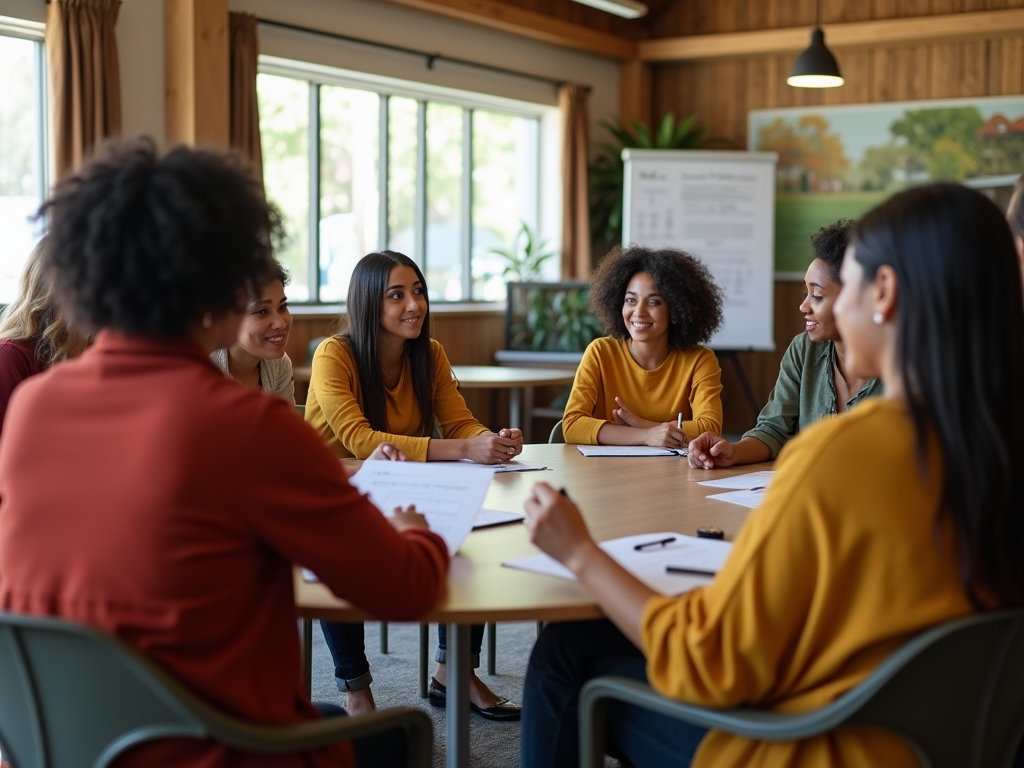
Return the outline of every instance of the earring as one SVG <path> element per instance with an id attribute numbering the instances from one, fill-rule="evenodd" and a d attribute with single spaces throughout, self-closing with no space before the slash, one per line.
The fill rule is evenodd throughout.
<path id="1" fill-rule="evenodd" d="M 876 312 L 873 316 L 873 322 L 877 325 L 881 325 L 884 320 L 884 315 L 880 312 Z"/>
<path id="2" fill-rule="evenodd" d="M 204 329 L 208 329 L 212 327 L 213 321 L 212 315 L 209 311 L 203 315 L 201 323 Z"/>

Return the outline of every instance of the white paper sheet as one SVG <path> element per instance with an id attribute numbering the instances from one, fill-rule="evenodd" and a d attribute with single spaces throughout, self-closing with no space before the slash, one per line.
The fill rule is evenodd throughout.
<path id="1" fill-rule="evenodd" d="M 447 464 L 412 462 L 366 461 L 350 479 L 351 483 L 364 493 L 368 494 L 372 503 L 384 513 L 389 514 L 396 507 L 406 507 L 415 503 L 416 510 L 426 517 L 431 528 L 445 540 L 450 555 L 454 555 L 472 529 L 476 515 L 480 511 L 494 473 L 453 463 Z"/>
<path id="2" fill-rule="evenodd" d="M 607 445 L 592 446 L 580 445 L 576 447 L 584 457 L 601 456 L 687 456 L 688 451 L 684 448 L 679 449 L 645 446 L 621 446 Z"/>
<path id="3" fill-rule="evenodd" d="M 766 488 L 770 483 L 775 471 L 767 470 L 738 475 L 714 480 L 701 481 L 697 484 L 710 487 L 741 490 L 762 489 Z"/>
<path id="4" fill-rule="evenodd" d="M 767 489 L 766 487 L 756 487 L 752 489 L 736 490 L 723 493 L 710 495 L 708 498 L 735 504 L 750 508 L 755 508 L 759 506 L 763 500 Z"/>
<path id="5" fill-rule="evenodd" d="M 473 530 L 493 526 L 522 521 L 525 519 L 525 515 L 521 513 L 487 509 L 480 509 L 474 520 Z"/>
<path id="6" fill-rule="evenodd" d="M 732 542 L 692 537 L 674 532 L 664 532 L 629 536 L 600 543 L 601 548 L 635 576 L 660 594 L 677 595 L 711 582 L 711 577 L 668 573 L 665 568 L 669 565 L 717 572 L 725 562 L 732 548 Z M 505 566 L 575 581 L 573 573 L 546 554 L 541 554 L 505 561 Z M 635 550 L 635 545 L 673 538 L 672 543 Z"/>
<path id="7" fill-rule="evenodd" d="M 513 460 L 514 461 L 490 465 L 477 463 L 469 459 L 462 459 L 455 462 L 445 462 L 459 465 L 485 469 L 489 469 L 497 473 L 510 472 L 520 472 L 544 470 L 548 467 L 538 464 L 528 464 Z M 434 461 L 434 465 L 439 464 Z"/>

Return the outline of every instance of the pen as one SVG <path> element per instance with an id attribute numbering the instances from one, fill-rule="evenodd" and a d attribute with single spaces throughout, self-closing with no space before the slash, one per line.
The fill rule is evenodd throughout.
<path id="1" fill-rule="evenodd" d="M 681 430 L 682 428 L 682 424 L 683 414 L 679 411 L 677 418 L 677 429 Z"/>
<path id="2" fill-rule="evenodd" d="M 558 490 L 559 493 L 571 502 L 572 501 L 567 492 L 565 488 L 566 487 L 560 487 Z"/>
<path id="3" fill-rule="evenodd" d="M 698 569 L 687 568 L 670 565 L 666 567 L 666 572 L 672 574 L 690 575 L 699 576 L 714 577 L 717 572 L 713 571 Z"/>
<path id="4" fill-rule="evenodd" d="M 634 545 L 634 551 L 640 551 L 647 548 L 658 546 L 664 546 L 676 541 L 676 537 L 668 537 L 663 539 Z"/>
<path id="5" fill-rule="evenodd" d="M 753 487 L 747 490 L 752 491 L 757 491 L 766 490 L 767 486 L 756 486 L 758 487 Z"/>

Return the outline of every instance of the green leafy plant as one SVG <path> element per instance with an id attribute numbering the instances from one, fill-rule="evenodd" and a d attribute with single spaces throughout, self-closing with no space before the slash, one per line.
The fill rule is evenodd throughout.
<path id="1" fill-rule="evenodd" d="M 674 113 L 668 112 L 662 118 L 655 132 L 638 120 L 632 120 L 630 126 L 602 121 L 600 125 L 610 133 L 615 142 L 603 142 L 598 144 L 599 152 L 588 169 L 591 229 L 593 237 L 603 245 L 608 246 L 620 243 L 622 238 L 623 174 L 624 165 L 621 154 L 623 148 L 658 149 L 694 149 L 703 145 L 702 140 L 705 129 L 695 127 L 698 117 L 694 112 L 677 122 Z"/>
<path id="2" fill-rule="evenodd" d="M 543 264 L 554 255 L 554 251 L 547 250 L 548 246 L 546 241 L 538 242 L 527 224 L 521 221 L 521 225 L 510 247 L 506 249 L 493 248 L 489 251 L 503 258 L 507 263 L 502 275 L 507 280 L 518 282 L 536 282 L 541 279 L 542 275 L 541 269 Z"/>
<path id="3" fill-rule="evenodd" d="M 553 352 L 581 352 L 593 340 L 604 333 L 600 323 L 588 310 L 589 286 L 570 286 L 539 285 L 530 287 L 527 296 L 525 316 L 513 322 L 510 342 L 513 349 L 524 349 Z"/>

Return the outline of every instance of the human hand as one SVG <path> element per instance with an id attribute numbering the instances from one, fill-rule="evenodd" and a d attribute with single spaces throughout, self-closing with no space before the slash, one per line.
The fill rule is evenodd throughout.
<path id="1" fill-rule="evenodd" d="M 527 528 L 531 542 L 543 551 L 575 572 L 582 565 L 588 554 L 597 547 L 590 535 L 580 512 L 574 503 L 562 492 L 557 491 L 544 481 L 534 484 L 531 495 L 524 504 Z"/>
<path id="2" fill-rule="evenodd" d="M 675 421 L 671 421 L 658 424 L 646 430 L 642 444 L 655 447 L 681 448 L 686 446 L 686 440 L 683 431 L 677 427 Z"/>
<path id="3" fill-rule="evenodd" d="M 421 529 L 429 529 L 429 525 L 425 517 L 415 510 L 415 505 L 411 505 L 405 509 L 397 506 L 393 511 L 392 515 L 387 517 L 388 520 L 397 531 L 401 532 L 408 529 L 420 528 Z"/>
<path id="4" fill-rule="evenodd" d="M 514 442 L 515 454 L 513 455 L 518 455 L 522 452 L 523 440 L 522 430 L 515 428 L 503 428 L 498 433 L 498 438 L 505 438 Z"/>
<path id="5" fill-rule="evenodd" d="M 482 464 L 495 464 L 509 461 L 521 452 L 522 446 L 522 437 L 520 433 L 518 438 L 512 437 L 502 437 L 497 434 L 488 432 L 463 441 L 463 457 Z"/>
<path id="6" fill-rule="evenodd" d="M 733 465 L 734 453 L 733 445 L 722 437 L 711 432 L 705 432 L 690 442 L 688 449 L 688 459 L 690 466 L 695 468 L 710 469 L 717 467 L 723 468 Z"/>
<path id="7" fill-rule="evenodd" d="M 370 460 L 408 461 L 407 457 L 397 446 L 392 443 L 385 442 L 378 445 L 367 459 Z"/>
<path id="8" fill-rule="evenodd" d="M 615 397 L 615 402 L 619 407 L 613 410 L 614 423 L 619 425 L 649 429 L 657 426 L 658 422 L 642 419 L 630 410 L 626 403 L 620 397 Z"/>

